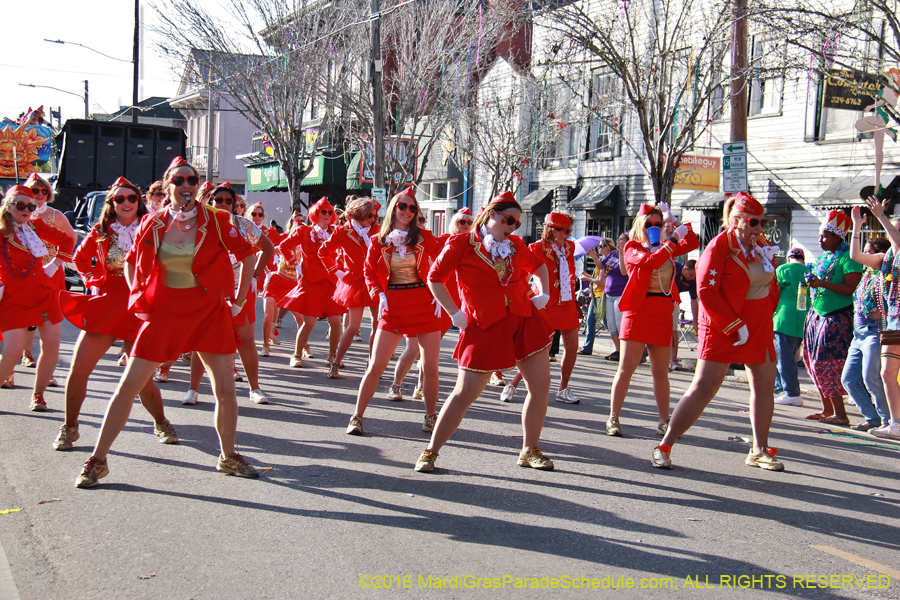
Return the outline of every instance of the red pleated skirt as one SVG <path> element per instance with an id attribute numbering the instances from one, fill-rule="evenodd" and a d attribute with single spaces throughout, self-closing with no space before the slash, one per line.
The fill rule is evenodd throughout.
<path id="1" fill-rule="evenodd" d="M 425 285 L 421 287 L 409 289 L 387 289 L 388 308 L 378 323 L 378 328 L 410 337 L 425 333 L 437 331 L 446 331 L 451 326 L 451 321 L 442 309 L 440 317 L 435 316 L 435 306 L 433 296 Z"/>
<path id="2" fill-rule="evenodd" d="M 263 297 L 270 297 L 275 298 L 276 302 L 281 301 L 297 284 L 296 280 L 289 279 L 276 272 L 269 279 L 264 291 Z"/>
<path id="3" fill-rule="evenodd" d="M 143 322 L 136 338 L 132 352 L 133 356 L 159 363 L 174 359 L 183 353 L 194 351 L 222 354 L 233 354 L 241 344 L 229 306 L 224 299 L 211 297 L 199 287 L 184 289 L 177 289 L 159 286 L 152 302 L 152 312 L 149 320 Z"/>
<path id="4" fill-rule="evenodd" d="M 541 312 L 543 317 L 547 323 L 551 330 L 567 330 L 580 328 L 581 311 L 575 300 L 571 300 L 552 306 L 548 304 Z"/>
<path id="5" fill-rule="evenodd" d="M 552 332 L 542 315 L 543 311 L 537 311 L 530 317 L 509 314 L 486 329 L 480 328 L 470 316 L 468 326 L 460 334 L 458 343 L 454 351 L 453 358 L 457 360 L 461 369 L 485 373 L 513 369 L 517 363 L 549 347 Z"/>
<path id="6" fill-rule="evenodd" d="M 623 312 L 619 335 L 620 339 L 642 342 L 647 344 L 670 347 L 672 342 L 674 301 L 669 297 L 659 296 L 647 296 L 638 310 Z"/>
<path id="7" fill-rule="evenodd" d="M 256 321 L 256 303 L 257 295 L 254 293 L 248 293 L 246 302 L 241 312 L 233 318 L 235 326 L 239 326 L 247 324 L 254 324 Z"/>
<path id="8" fill-rule="evenodd" d="M 333 298 L 336 304 L 346 309 L 355 308 L 377 307 L 378 300 L 373 300 L 369 295 L 364 278 L 358 278 L 346 283 L 346 278 L 337 282 Z"/>
<path id="9" fill-rule="evenodd" d="M 305 316 L 326 317 L 344 314 L 347 310 L 336 303 L 333 299 L 335 287 L 328 279 L 323 279 L 317 282 L 311 282 L 301 275 L 297 284 L 281 301 L 277 302 L 277 306 Z"/>
<path id="10" fill-rule="evenodd" d="M 741 317 L 748 325 L 749 337 L 747 342 L 739 346 L 733 346 L 738 339 L 737 330 L 733 330 L 729 335 L 710 327 L 706 319 L 701 320 L 699 325 L 697 359 L 723 363 L 756 364 L 767 362 L 767 357 L 773 363 L 776 358 L 774 346 L 773 316 L 769 299 L 763 298 L 755 300 L 746 300 L 743 307 Z"/>
<path id="11" fill-rule="evenodd" d="M 135 340 L 143 322 L 128 309 L 129 289 L 124 277 L 114 276 L 108 278 L 100 290 L 100 295 L 90 296 L 62 291 L 59 295 L 61 310 L 67 320 L 77 327 L 89 333 L 114 336 L 119 339 L 131 341 Z"/>
<path id="12" fill-rule="evenodd" d="M 0 303 L 0 332 L 44 325 L 45 319 L 53 324 L 59 323 L 64 319 L 60 309 L 58 288 L 39 284 L 18 289 L 12 294 L 8 285 Z M 39 264 L 33 268 L 41 269 Z M 44 281 L 49 281 L 44 277 Z"/>

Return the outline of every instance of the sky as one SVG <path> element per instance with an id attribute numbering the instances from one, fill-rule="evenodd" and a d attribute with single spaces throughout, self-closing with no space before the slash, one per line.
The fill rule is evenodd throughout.
<path id="1" fill-rule="evenodd" d="M 134 4 L 132 0 L 41 0 L 36 11 L 19 12 L 29 16 L 31 26 L 22 26 L 23 20 L 8 21 L 2 38 L 5 51 L 0 52 L 0 118 L 14 119 L 23 111 L 43 105 L 49 119 L 49 108 L 62 107 L 62 119 L 84 117 L 84 80 L 88 79 L 90 112 L 110 113 L 131 104 L 133 73 L 132 57 Z M 150 27 L 156 16 L 148 0 L 141 0 L 144 26 L 140 94 L 141 99 L 152 96 L 170 97 L 176 93 L 181 71 L 175 72 L 154 48 L 154 36 Z M 44 42 L 43 38 L 78 43 L 127 62 L 116 62 L 81 47 Z M 20 87 L 19 83 L 50 86 L 76 94 L 81 97 L 48 89 Z"/>

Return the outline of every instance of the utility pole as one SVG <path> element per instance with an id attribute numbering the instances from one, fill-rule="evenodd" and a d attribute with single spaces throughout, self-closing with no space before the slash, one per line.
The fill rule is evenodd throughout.
<path id="1" fill-rule="evenodd" d="M 84 99 L 85 111 L 84 118 L 87 120 L 89 117 L 89 89 L 88 80 L 84 80 Z"/>
<path id="2" fill-rule="evenodd" d="M 135 0 L 134 7 L 134 25 L 133 48 L 133 90 L 131 114 L 133 123 L 138 123 L 138 111 L 137 107 L 139 100 L 139 68 L 140 14 L 140 0 Z"/>
<path id="3" fill-rule="evenodd" d="M 213 155 L 214 151 L 213 147 L 214 137 L 214 113 L 213 90 L 211 83 L 211 78 L 208 77 L 207 86 L 208 84 L 208 116 L 207 139 L 207 154 L 206 177 L 207 181 L 212 182 L 213 176 Z"/>
<path id="4" fill-rule="evenodd" d="M 384 161 L 383 118 L 382 62 L 380 36 L 380 0 L 370 0 L 371 22 L 371 44 L 372 48 L 371 67 L 372 94 L 373 100 L 373 138 L 375 162 L 373 176 L 373 188 L 384 187 Z"/>
<path id="5" fill-rule="evenodd" d="M 746 75 L 747 63 L 747 0 L 734 0 L 734 28 L 732 58 L 730 107 L 731 111 L 731 142 L 747 141 L 747 116 L 748 112 L 747 101 L 748 96 Z"/>

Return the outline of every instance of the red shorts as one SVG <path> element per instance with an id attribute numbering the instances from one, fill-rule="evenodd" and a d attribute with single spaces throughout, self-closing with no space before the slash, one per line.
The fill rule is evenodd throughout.
<path id="1" fill-rule="evenodd" d="M 223 298 L 210 298 L 201 287 L 178 289 L 159 286 L 151 306 L 153 310 L 148 321 L 144 321 L 139 331 L 131 355 L 154 362 L 163 363 L 189 351 L 207 352 L 217 354 L 233 354 L 241 344 L 234 323 L 230 308 Z"/>
<path id="2" fill-rule="evenodd" d="M 377 328 L 412 337 L 422 334 L 437 331 L 446 331 L 451 325 L 450 319 L 442 309 L 440 317 L 436 317 L 434 299 L 427 287 L 423 286 L 409 289 L 390 289 L 386 292 L 388 300 L 388 308 L 378 323 Z"/>
<path id="3" fill-rule="evenodd" d="M 542 316 L 542 311 L 537 311 L 530 317 L 509 314 L 486 329 L 480 328 L 471 316 L 465 330 L 460 333 L 459 340 L 453 355 L 458 362 L 461 369 L 483 373 L 513 369 L 516 363 L 542 351 L 550 346 L 550 338 L 553 333 Z"/>
<path id="4" fill-rule="evenodd" d="M 245 304 L 240 313 L 233 317 L 235 326 L 239 326 L 247 324 L 254 324 L 256 321 L 256 301 L 257 297 L 255 293 L 248 293 Z"/>
<path id="5" fill-rule="evenodd" d="M 576 302 L 572 300 L 552 306 L 548 304 L 541 312 L 551 330 L 563 330 L 578 329 L 580 325 L 581 311 Z"/>
<path id="6" fill-rule="evenodd" d="M 124 278 L 120 276 L 109 276 L 100 290 L 100 295 L 92 296 L 67 292 L 60 292 L 60 304 L 63 314 L 72 324 L 88 333 L 110 335 L 118 339 L 134 341 L 144 322 L 137 318 L 128 308 L 130 291 Z"/>
<path id="7" fill-rule="evenodd" d="M 647 296 L 638 310 L 623 312 L 619 335 L 620 339 L 641 342 L 647 344 L 670 347 L 672 343 L 673 319 L 673 301 L 671 297 L 657 296 Z"/>
<path id="8" fill-rule="evenodd" d="M 317 282 L 312 282 L 301 276 L 296 287 L 287 294 L 281 301 L 277 302 L 277 306 L 305 316 L 320 317 L 326 317 L 345 314 L 347 310 L 334 302 L 333 298 L 335 287 L 328 279 L 323 279 Z"/>

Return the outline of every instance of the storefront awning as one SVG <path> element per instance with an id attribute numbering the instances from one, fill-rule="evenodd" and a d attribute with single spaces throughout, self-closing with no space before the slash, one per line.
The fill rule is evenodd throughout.
<path id="1" fill-rule="evenodd" d="M 820 196 L 814 199 L 809 202 L 810 206 L 814 208 L 826 209 L 839 208 L 863 204 L 859 197 L 859 190 L 866 185 L 872 185 L 874 177 L 870 175 L 859 175 L 853 178 L 840 178 L 833 181 Z"/>
<path id="2" fill-rule="evenodd" d="M 525 196 L 520 202 L 520 206 L 522 207 L 522 211 L 531 211 L 535 206 L 549 198 L 553 194 L 553 190 L 549 189 L 538 189 Z"/>
<path id="3" fill-rule="evenodd" d="M 287 190 L 287 181 L 285 175 L 278 162 L 261 164 L 247 166 L 247 191 L 283 191 Z"/>
<path id="4" fill-rule="evenodd" d="M 372 189 L 372 183 L 359 181 L 360 171 L 360 164 L 362 155 L 361 151 L 354 154 L 354 155 L 350 163 L 347 168 L 346 185 L 346 189 Z"/>
<path id="5" fill-rule="evenodd" d="M 724 194 L 720 192 L 702 191 L 696 191 L 681 203 L 681 208 L 690 210 L 713 209 L 717 209 L 724 200 Z"/>
<path id="6" fill-rule="evenodd" d="M 319 155 L 314 158 L 312 168 L 300 184 L 304 186 L 312 186 L 323 185 L 344 187 L 346 182 L 346 171 L 342 155 L 334 157 Z M 287 179 L 278 162 L 274 161 L 267 163 L 247 166 L 247 191 L 287 191 L 288 187 Z"/>
<path id="7" fill-rule="evenodd" d="M 568 209 L 581 210 L 590 210 L 601 206 L 607 208 L 614 208 L 619 196 L 619 186 L 610 184 L 602 185 L 596 184 L 586 184 L 575 198 L 567 204 Z"/>

